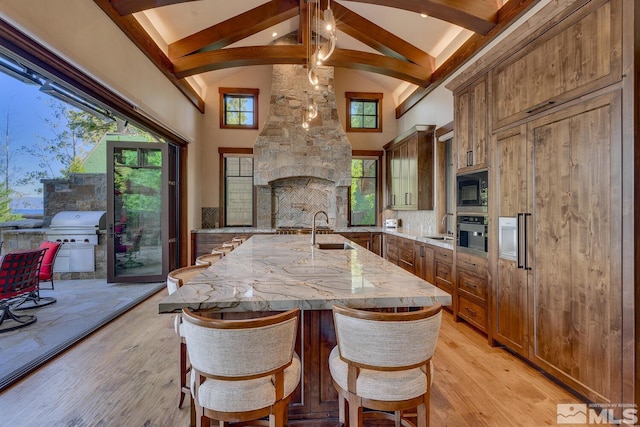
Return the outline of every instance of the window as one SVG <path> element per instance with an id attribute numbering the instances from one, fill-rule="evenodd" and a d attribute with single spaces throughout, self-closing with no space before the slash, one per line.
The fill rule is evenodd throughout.
<path id="1" fill-rule="evenodd" d="M 350 207 L 350 220 L 349 222 L 351 226 L 375 226 L 377 223 L 378 201 L 378 170 L 379 158 L 368 157 L 356 158 L 355 155 L 352 159 L 352 181 L 350 191 L 349 203 Z"/>
<path id="2" fill-rule="evenodd" d="M 233 88 L 219 88 L 220 98 L 220 128 L 243 129 L 258 129 L 258 99 L 259 89 Z"/>
<path id="3" fill-rule="evenodd" d="M 224 155 L 224 212 L 223 216 L 224 220 L 224 226 L 253 226 L 253 157 L 249 156 L 235 155 Z"/>
<path id="4" fill-rule="evenodd" d="M 347 104 L 347 126 L 346 130 L 352 132 L 382 132 L 382 120 L 380 112 L 382 111 L 382 99 L 383 95 L 380 93 L 345 92 Z"/>

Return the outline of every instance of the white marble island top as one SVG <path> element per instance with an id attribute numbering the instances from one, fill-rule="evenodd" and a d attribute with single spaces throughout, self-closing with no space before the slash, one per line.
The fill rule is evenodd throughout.
<path id="1" fill-rule="evenodd" d="M 303 310 L 329 310 L 335 303 L 360 308 L 387 307 L 416 307 L 433 305 L 437 300 L 444 305 L 451 305 L 451 295 L 356 244 L 350 243 L 354 250 L 329 250 L 310 246 L 310 235 L 254 235 L 236 249 L 159 303 L 159 312 L 176 312 L 187 306 L 193 309 L 211 309 L 223 312 L 270 311 L 286 310 L 297 307 Z M 317 243 L 341 243 L 350 241 L 337 234 L 317 236 Z"/>

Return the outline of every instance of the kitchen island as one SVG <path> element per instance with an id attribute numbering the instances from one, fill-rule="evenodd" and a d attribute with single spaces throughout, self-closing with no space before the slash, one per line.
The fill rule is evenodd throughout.
<path id="1" fill-rule="evenodd" d="M 160 302 L 159 309 L 162 313 L 178 312 L 185 307 L 208 311 L 210 315 L 225 318 L 254 317 L 298 307 L 302 310 L 296 350 L 301 357 L 303 365 L 303 379 L 290 404 L 290 419 L 293 424 L 297 420 L 314 419 L 327 425 L 335 425 L 338 413 L 337 396 L 332 384 L 328 366 L 329 353 L 336 343 L 331 308 L 335 303 L 357 308 L 402 309 L 432 305 L 437 302 L 447 305 L 451 305 L 451 295 L 337 234 L 316 236 L 318 245 L 311 247 L 309 235 L 255 235 L 177 291 Z M 320 249 L 326 244 L 333 244 L 331 249 Z"/>

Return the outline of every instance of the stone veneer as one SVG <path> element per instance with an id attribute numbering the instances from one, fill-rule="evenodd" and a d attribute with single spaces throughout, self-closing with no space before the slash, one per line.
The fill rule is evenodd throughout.
<path id="1" fill-rule="evenodd" d="M 310 227 L 314 212 L 318 210 L 327 210 L 330 227 L 345 227 L 347 223 L 347 191 L 351 181 L 351 146 L 339 120 L 333 86 L 333 67 L 322 67 L 318 70 L 319 90 L 312 89 L 308 80 L 306 67 L 299 65 L 274 65 L 268 118 L 254 145 L 254 184 L 256 188 L 256 224 L 259 229 L 285 226 Z M 308 131 L 302 126 L 310 98 L 316 101 L 319 115 L 311 121 Z M 292 193 L 285 197 L 284 192 Z"/>

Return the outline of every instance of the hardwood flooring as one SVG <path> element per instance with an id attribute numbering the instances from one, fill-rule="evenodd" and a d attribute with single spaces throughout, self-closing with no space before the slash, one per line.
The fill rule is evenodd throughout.
<path id="1" fill-rule="evenodd" d="M 173 330 L 173 316 L 157 312 L 158 301 L 166 295 L 162 291 L 103 328 L 13 386 L 0 395 L 0 426 L 28 427 L 44 425 L 73 427 L 102 426 L 150 427 L 155 426 L 187 426 L 189 419 L 188 398 L 182 410 L 177 408 L 178 394 L 177 378 L 178 342 Z M 579 400 L 529 365 L 502 349 L 488 347 L 485 338 L 463 323 L 454 323 L 449 312 L 445 313 L 435 357 L 434 387 L 431 402 L 431 426 L 531 426 L 556 425 L 556 403 L 575 403 Z"/>

